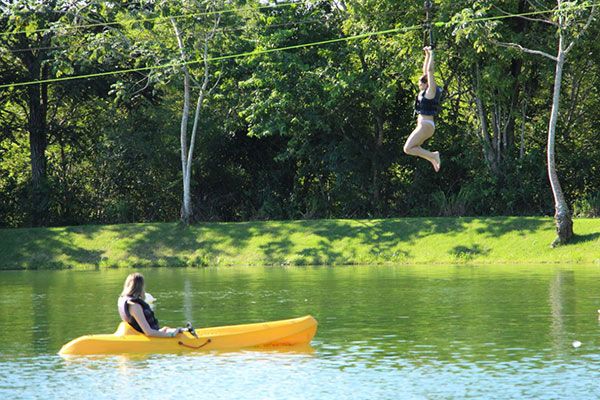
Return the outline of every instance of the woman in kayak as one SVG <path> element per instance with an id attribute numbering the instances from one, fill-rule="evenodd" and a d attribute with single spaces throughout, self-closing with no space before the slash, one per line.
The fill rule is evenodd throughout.
<path id="1" fill-rule="evenodd" d="M 121 319 L 138 331 L 152 337 L 174 337 L 178 334 L 184 331 L 184 328 L 172 328 L 166 327 L 160 328 L 159 323 L 150 307 L 145 301 L 145 295 L 144 278 L 142 274 L 138 273 L 132 273 L 126 278 L 123 291 L 118 300 L 118 308 Z"/>
<path id="2" fill-rule="evenodd" d="M 442 90 L 437 85 L 434 76 L 434 60 L 433 49 L 428 46 L 423 49 L 425 52 L 425 58 L 423 66 L 423 74 L 418 81 L 419 91 L 415 104 L 415 110 L 418 115 L 417 126 L 407 140 L 404 146 L 404 152 L 407 154 L 417 156 L 425 159 L 431 163 L 435 171 L 438 172 L 441 164 L 439 151 L 431 152 L 420 147 L 425 141 L 433 136 L 435 129 L 434 114 L 436 116 Z"/>

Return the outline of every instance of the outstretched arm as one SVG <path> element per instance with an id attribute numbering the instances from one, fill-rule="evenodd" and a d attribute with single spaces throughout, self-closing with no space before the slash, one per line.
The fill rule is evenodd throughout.
<path id="1" fill-rule="evenodd" d="M 423 67 L 423 75 L 427 74 L 428 72 L 428 67 L 430 60 L 430 54 L 428 50 L 427 52 L 427 48 L 424 48 L 425 56 Z"/>
<path id="2" fill-rule="evenodd" d="M 428 61 L 426 66 L 427 70 L 426 72 L 428 80 L 428 87 L 425 94 L 425 97 L 431 99 L 435 97 L 437 86 L 434 75 L 434 55 L 432 47 L 426 47 L 426 51 L 428 56 L 427 59 Z"/>
<path id="3" fill-rule="evenodd" d="M 128 303 L 130 306 L 129 310 L 131 314 L 135 319 L 144 332 L 147 336 L 158 337 L 173 337 L 182 331 L 178 328 L 172 329 L 164 331 L 160 330 L 155 330 L 151 328 L 147 321 L 142 308 L 139 304 L 135 303 Z"/>

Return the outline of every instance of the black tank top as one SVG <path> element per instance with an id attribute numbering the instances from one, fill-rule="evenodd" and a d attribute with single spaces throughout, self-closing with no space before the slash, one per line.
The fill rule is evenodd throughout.
<path id="1" fill-rule="evenodd" d="M 417 114 L 433 116 L 439 114 L 439 108 L 442 91 L 442 87 L 436 86 L 436 93 L 434 99 L 429 99 L 425 97 L 425 91 L 420 92 L 416 99 L 415 104 L 415 109 Z"/>
<path id="2" fill-rule="evenodd" d="M 133 328 L 141 333 L 144 333 L 142 329 L 134 317 L 130 314 L 128 301 L 139 304 L 142 307 L 144 315 L 149 325 L 152 329 L 156 330 L 160 329 L 159 325 L 159 321 L 155 317 L 154 313 L 148 304 L 143 300 L 139 298 L 135 298 L 127 296 L 120 296 L 118 300 L 118 308 L 121 319 L 126 322 L 133 327 Z"/>

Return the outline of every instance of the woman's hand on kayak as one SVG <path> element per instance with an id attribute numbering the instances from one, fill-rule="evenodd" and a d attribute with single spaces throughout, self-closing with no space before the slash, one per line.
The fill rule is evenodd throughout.
<path id="1" fill-rule="evenodd" d="M 185 331 L 185 328 L 177 327 L 179 328 L 170 328 L 169 327 L 168 332 L 171 336 L 171 337 L 175 337 L 181 333 Z"/>
<path id="2" fill-rule="evenodd" d="M 173 328 L 166 326 L 162 326 L 159 331 L 164 333 L 168 335 L 169 337 L 173 337 L 187 330 L 186 329 L 186 328 L 179 327 L 175 328 Z"/>

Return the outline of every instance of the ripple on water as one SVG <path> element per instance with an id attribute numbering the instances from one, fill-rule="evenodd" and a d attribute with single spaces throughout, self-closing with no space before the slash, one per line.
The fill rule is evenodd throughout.
<path id="1" fill-rule="evenodd" d="M 144 270 L 152 293 L 157 299 L 157 311 L 162 322 L 173 324 L 189 318 L 204 325 L 230 324 L 314 314 L 320 325 L 312 350 L 215 352 L 192 355 L 155 355 L 135 357 L 95 357 L 64 359 L 53 354 L 67 341 L 82 334 L 113 331 L 118 321 L 115 311 L 115 298 L 128 271 L 14 274 L 0 280 L 0 306 L 7 310 L 21 309 L 21 315 L 0 314 L 0 399 L 28 399 L 69 398 L 85 399 L 201 397 L 211 399 L 322 399 L 537 398 L 600 398 L 596 383 L 600 377 L 596 284 L 600 271 L 564 271 L 565 267 L 524 270 L 493 268 L 412 267 L 404 266 L 396 268 L 352 268 L 278 269 L 172 270 Z M 575 350 L 571 345 L 575 339 L 583 344 Z"/>

